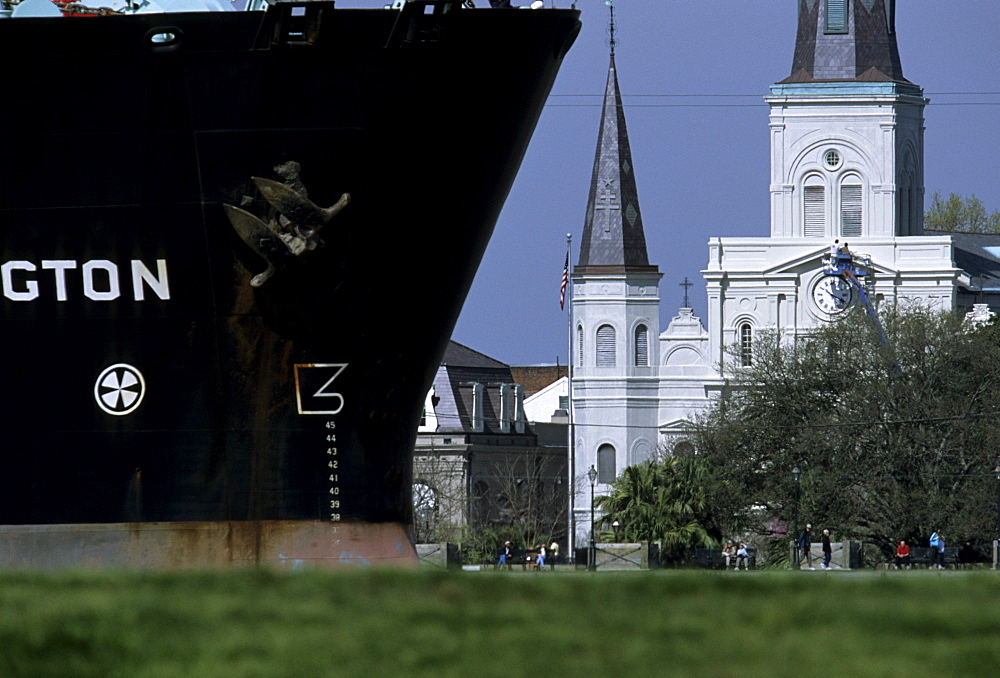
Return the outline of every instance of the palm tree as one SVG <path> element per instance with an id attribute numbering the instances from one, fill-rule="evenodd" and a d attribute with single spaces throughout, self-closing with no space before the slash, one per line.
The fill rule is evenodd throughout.
<path id="1" fill-rule="evenodd" d="M 620 524 L 618 539 L 635 542 L 651 542 L 658 541 L 662 543 L 661 557 L 664 562 L 680 562 L 686 560 L 695 547 L 714 547 L 718 542 L 705 527 L 709 517 L 709 508 L 705 486 L 709 476 L 706 467 L 695 458 L 673 457 L 661 460 L 652 460 L 626 468 L 620 477 L 612 483 L 612 494 L 595 499 L 595 504 L 603 513 L 605 525 L 617 520 Z"/>

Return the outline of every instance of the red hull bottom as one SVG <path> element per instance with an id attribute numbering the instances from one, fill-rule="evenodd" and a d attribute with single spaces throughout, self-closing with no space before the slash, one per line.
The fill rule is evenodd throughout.
<path id="1" fill-rule="evenodd" d="M 417 567 L 418 559 L 404 526 L 397 523 L 332 523 L 320 521 L 221 521 L 217 522 L 168 522 L 0 526 L 0 568 L 50 569 L 65 568 L 87 568 L 188 569 L 222 567 L 262 566 L 280 570 L 333 569 L 356 567 Z"/>

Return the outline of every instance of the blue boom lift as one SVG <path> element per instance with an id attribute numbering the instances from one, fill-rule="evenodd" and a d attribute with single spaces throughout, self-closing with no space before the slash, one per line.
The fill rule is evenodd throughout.
<path id="1" fill-rule="evenodd" d="M 845 245 L 835 250 L 831 249 L 831 253 L 824 263 L 824 275 L 837 276 L 848 282 L 855 291 L 860 301 L 863 305 L 870 321 L 878 333 L 882 346 L 888 346 L 888 340 L 881 322 L 869 295 L 874 287 L 874 277 L 870 257 L 853 255 Z"/>

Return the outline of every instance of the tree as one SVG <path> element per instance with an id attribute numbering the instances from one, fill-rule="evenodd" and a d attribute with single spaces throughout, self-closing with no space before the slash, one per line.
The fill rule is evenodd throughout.
<path id="1" fill-rule="evenodd" d="M 694 548 L 718 545 L 719 533 L 711 534 L 713 526 L 707 488 L 711 480 L 706 466 L 697 459 L 686 457 L 671 457 L 647 462 L 627 467 L 619 478 L 612 481 L 612 494 L 595 498 L 595 507 L 601 510 L 603 524 L 608 525 L 617 520 L 621 526 L 615 538 L 633 542 L 662 542 L 661 558 L 666 562 L 681 562 L 687 559 Z M 606 531 L 602 536 L 602 541 L 613 536 Z"/>
<path id="2" fill-rule="evenodd" d="M 440 450 L 424 450 L 422 454 L 414 456 L 414 480 L 412 488 L 413 512 L 413 536 L 417 543 L 455 542 L 463 539 L 468 521 L 468 501 L 465 476 L 465 461 L 462 455 Z"/>
<path id="3" fill-rule="evenodd" d="M 485 474 L 478 476 L 484 480 L 473 499 L 477 514 L 473 522 L 476 528 L 488 526 L 499 531 L 516 545 L 530 548 L 564 534 L 568 509 L 568 497 L 563 480 L 565 457 L 556 459 L 512 453 L 499 455 L 492 459 Z M 495 550 L 498 544 L 490 546 Z"/>
<path id="4" fill-rule="evenodd" d="M 840 537 L 874 541 L 888 554 L 899 538 L 923 542 L 935 528 L 950 536 L 950 543 L 988 538 L 994 530 L 994 468 L 1000 435 L 998 413 L 1000 398 L 1000 325 L 993 323 L 977 328 L 965 327 L 953 314 L 916 307 L 882 314 L 889 345 L 884 346 L 860 310 L 793 343 L 766 331 L 755 337 L 752 367 L 739 368 L 734 357 L 725 371 L 732 387 L 701 422 L 695 437 L 699 453 L 729 499 L 742 505 L 742 516 L 760 516 L 756 529 L 767 530 L 770 518 L 786 526 L 791 518 L 794 483 L 791 468 L 801 468 L 799 521 L 832 528 Z"/>
<path id="5" fill-rule="evenodd" d="M 932 202 L 924 217 L 925 229 L 955 232 L 982 233 L 1000 233 L 1000 211 L 988 213 L 982 201 L 973 194 L 968 199 L 953 193 L 945 200 L 941 199 L 940 193 L 935 192 L 932 198 Z"/>
<path id="6" fill-rule="evenodd" d="M 468 557 L 475 562 L 491 562 L 500 544 L 509 539 L 518 548 L 529 548 L 548 541 L 565 537 L 569 500 L 565 484 L 566 459 L 564 455 L 531 453 L 503 449 L 477 452 L 474 456 L 448 451 L 425 450 L 414 458 L 413 502 L 414 506 L 413 533 L 417 542 L 436 542 L 447 541 L 461 543 Z"/>

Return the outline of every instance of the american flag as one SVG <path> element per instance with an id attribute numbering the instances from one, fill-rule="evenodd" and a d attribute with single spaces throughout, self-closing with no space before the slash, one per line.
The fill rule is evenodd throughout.
<path id="1" fill-rule="evenodd" d="M 567 253 L 563 271 L 560 289 L 560 310 L 564 309 L 565 295 L 569 279 L 569 254 Z"/>

